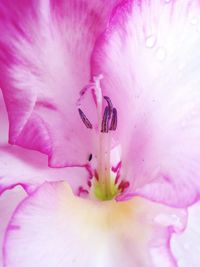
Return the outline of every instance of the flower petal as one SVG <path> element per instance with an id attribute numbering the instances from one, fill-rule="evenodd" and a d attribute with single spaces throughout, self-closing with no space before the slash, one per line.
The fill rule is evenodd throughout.
<path id="1" fill-rule="evenodd" d="M 7 225 L 10 219 L 13 212 L 22 199 L 25 198 L 26 194 L 23 189 L 18 186 L 19 187 L 17 187 L 11 191 L 8 191 L 3 194 L 0 199 L 0 267 L 3 267 L 2 263 L 3 261 L 2 254 L 2 250 L 3 240 Z"/>
<path id="2" fill-rule="evenodd" d="M 97 43 L 93 58 L 93 74 L 96 75 L 100 73 L 104 75 L 103 86 L 104 94 L 110 95 L 118 111 L 119 122 L 117 130 L 122 147 L 122 154 L 123 176 L 131 181 L 131 191 L 156 201 L 176 206 L 186 206 L 196 200 L 200 190 L 200 150 L 198 145 L 200 138 L 200 67 L 199 63 L 200 57 L 200 35 L 199 31 L 200 9 L 199 1 L 160 1 L 129 1 L 122 3 L 115 11 L 108 29 Z"/>
<path id="3" fill-rule="evenodd" d="M 8 120 L 6 116 L 5 106 L 3 102 L 0 93 L 0 123 L 1 127 L 0 144 L 0 194 L 7 189 L 12 188 L 19 184 L 29 193 L 37 187 L 46 181 L 60 181 L 67 180 L 75 194 L 79 194 L 79 186 L 86 186 L 87 190 L 87 182 L 89 174 L 85 168 L 76 167 L 62 168 L 48 168 L 47 156 L 35 151 L 28 150 L 15 146 L 9 145 L 7 144 L 8 126 Z"/>
<path id="4" fill-rule="evenodd" d="M 167 267 L 176 266 L 174 260 L 167 245 L 172 232 L 181 230 L 185 219 L 185 212 L 182 210 L 174 209 L 155 204 L 138 198 L 127 202 L 117 202 L 113 201 L 105 202 L 94 202 L 76 197 L 71 193 L 69 188 L 66 183 L 46 183 L 37 191 L 20 204 L 9 224 L 5 240 L 4 253 L 4 257 L 5 267 L 46 266 L 53 267 L 57 266 L 61 267 L 72 266 L 80 267 L 84 266 L 93 267 L 99 267 L 103 266 L 108 267 L 137 267 L 160 267 L 158 258 L 162 259 L 162 266 Z M 174 215 L 181 220 L 181 224 L 173 219 Z"/>
<path id="5" fill-rule="evenodd" d="M 92 131 L 87 130 L 81 121 L 76 104 L 80 91 L 88 82 L 90 78 L 90 55 L 97 36 L 104 28 L 111 9 L 116 1 L 112 0 L 108 3 L 104 0 L 90 1 L 81 1 L 77 0 L 67 1 L 55 0 L 43 1 L 21 0 L 16 2 L 4 0 L 0 2 L 0 29 L 1 33 L 0 40 L 0 68 L 1 74 L 0 83 L 8 111 L 10 126 L 10 143 L 19 145 L 23 147 L 33 149 L 48 154 L 51 166 L 81 165 L 86 163 L 89 155 L 93 149 Z M 94 116 L 94 111 L 89 115 Z M 89 112 L 89 108 L 85 112 Z"/>
<path id="6" fill-rule="evenodd" d="M 178 266 L 181 267 L 199 267 L 200 261 L 200 246 L 199 242 L 200 238 L 200 227 L 199 229 L 200 221 L 200 216 L 199 218 L 200 210 L 200 202 L 197 202 L 195 205 L 191 206 L 188 210 L 188 223 L 186 228 L 184 232 L 183 233 L 175 234 L 174 235 L 171 241 L 171 247 L 174 254 L 178 261 Z"/>
<path id="7" fill-rule="evenodd" d="M 18 184 L 22 185 L 27 192 L 29 193 L 42 184 L 46 181 L 67 181 L 70 185 L 75 194 L 79 194 L 79 187 L 85 185 L 87 188 L 87 182 L 89 174 L 85 168 L 76 167 L 60 168 L 49 168 L 47 162 L 47 157 L 39 152 L 33 151 L 29 151 L 22 148 L 9 145 L 0 145 L 0 193 L 4 192 L 3 191 L 13 187 Z"/>
<path id="8" fill-rule="evenodd" d="M 5 145 L 8 141 L 8 121 L 7 114 L 4 101 L 3 98 L 1 90 L 0 91 L 0 125 L 1 129 L 0 136 L 0 142 L 1 144 L 5 143 Z"/>

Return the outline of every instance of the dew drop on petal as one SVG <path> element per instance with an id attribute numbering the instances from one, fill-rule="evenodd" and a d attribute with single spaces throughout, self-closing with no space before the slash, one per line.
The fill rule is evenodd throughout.
<path id="1" fill-rule="evenodd" d="M 145 43 L 147 48 L 153 48 L 156 42 L 156 36 L 154 35 L 149 35 L 146 39 L 146 43 Z"/>
<path id="2" fill-rule="evenodd" d="M 153 48 L 156 42 L 156 39 L 155 35 L 151 35 L 147 37 L 146 40 L 146 47 L 149 48 Z"/>
<path id="3" fill-rule="evenodd" d="M 157 60 L 162 61 L 166 58 L 166 50 L 164 48 L 160 47 L 161 48 L 158 48 L 156 52 L 156 56 Z"/>
<path id="4" fill-rule="evenodd" d="M 167 3 L 171 2 L 171 0 L 164 0 L 165 3 Z"/>

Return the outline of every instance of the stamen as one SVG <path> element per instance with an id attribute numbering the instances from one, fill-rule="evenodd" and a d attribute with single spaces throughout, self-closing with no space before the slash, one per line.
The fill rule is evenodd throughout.
<path id="1" fill-rule="evenodd" d="M 87 128 L 92 129 L 93 128 L 91 123 L 81 109 L 79 107 L 78 112 L 79 110 L 79 114 L 84 124 Z"/>
<path id="2" fill-rule="evenodd" d="M 89 191 L 85 189 L 81 186 L 80 186 L 78 190 L 78 196 L 84 195 L 88 195 L 89 193 Z"/>
<path id="3" fill-rule="evenodd" d="M 116 166 L 114 166 L 116 167 L 112 166 L 112 171 L 116 173 L 119 171 L 117 170 L 120 170 L 122 163 L 120 160 Z"/>
<path id="4" fill-rule="evenodd" d="M 92 159 L 92 154 L 90 154 L 88 158 L 88 161 L 91 161 Z"/>
<path id="5" fill-rule="evenodd" d="M 120 172 L 118 170 L 115 180 L 115 185 L 119 182 L 120 176 Z"/>
<path id="6" fill-rule="evenodd" d="M 95 177 L 98 182 L 99 180 L 99 176 L 97 171 L 95 169 Z"/>
<path id="7" fill-rule="evenodd" d="M 122 193 L 123 193 L 125 189 L 129 187 L 130 183 L 128 181 L 122 180 L 119 185 L 118 187 L 119 191 L 120 189 Z"/>
<path id="8" fill-rule="evenodd" d="M 97 135 L 98 144 L 97 149 L 97 154 L 95 154 L 95 169 L 92 163 L 91 165 L 94 155 L 91 153 L 87 154 L 86 157 L 87 162 L 85 165 L 86 169 L 88 172 L 88 177 L 86 181 L 86 188 L 80 186 L 78 191 L 78 195 L 85 197 L 89 197 L 88 195 L 92 189 L 95 198 L 105 201 L 106 200 L 110 200 L 117 196 L 122 194 L 129 186 L 129 182 L 125 180 L 121 179 L 120 171 L 122 163 L 118 162 L 117 166 L 111 167 L 111 162 L 112 134 L 108 131 L 115 131 L 117 128 L 117 109 L 113 105 L 112 101 L 108 96 L 104 96 L 102 91 L 101 84 L 102 75 L 98 76 L 94 77 L 92 81 L 80 91 L 79 98 L 77 102 L 77 108 L 82 121 L 86 127 L 90 129 L 94 128 L 94 130 Z M 82 105 L 82 100 L 86 97 L 89 92 L 91 94 L 90 99 L 92 96 L 96 109 L 95 107 L 96 113 L 95 114 L 97 118 L 95 125 L 92 124 L 81 109 Z M 113 173 L 115 174 L 115 178 L 113 177 Z M 101 134 L 103 133 L 109 133 L 107 134 Z"/>
<path id="9" fill-rule="evenodd" d="M 103 119 L 102 121 L 102 125 L 101 132 L 106 133 L 108 133 L 109 129 L 110 112 L 109 107 L 107 106 L 104 111 Z"/>
<path id="10" fill-rule="evenodd" d="M 117 112 L 116 108 L 113 108 L 112 115 L 111 123 L 110 126 L 109 130 L 111 130 L 115 131 L 117 127 Z"/>
<path id="11" fill-rule="evenodd" d="M 92 185 L 92 184 L 90 180 L 88 180 L 87 184 L 90 188 Z"/>
<path id="12" fill-rule="evenodd" d="M 113 105 L 110 98 L 108 96 L 104 96 L 104 98 L 107 102 L 109 109 L 109 111 L 110 115 L 109 113 L 110 117 L 108 118 L 110 118 L 112 113 L 113 107 Z"/>
<path id="13" fill-rule="evenodd" d="M 91 166 L 89 165 L 91 164 L 87 164 L 85 165 L 87 172 L 88 170 L 89 178 L 90 179 L 92 179 L 94 175 L 94 172 Z"/>
<path id="14" fill-rule="evenodd" d="M 93 89 L 94 85 L 95 84 L 91 83 L 89 84 L 82 88 L 82 89 L 79 93 L 79 97 L 76 103 L 76 104 L 78 107 L 81 106 L 81 103 L 83 99 L 88 92 Z"/>

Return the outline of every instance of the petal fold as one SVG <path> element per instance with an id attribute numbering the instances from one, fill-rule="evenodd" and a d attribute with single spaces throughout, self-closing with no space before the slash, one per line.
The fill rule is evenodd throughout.
<path id="1" fill-rule="evenodd" d="M 188 222 L 184 232 L 175 234 L 174 235 L 171 241 L 171 247 L 174 255 L 177 260 L 178 264 L 179 267 L 187 267 L 189 266 L 194 267 L 198 267 L 200 262 L 200 252 L 199 254 L 200 248 L 199 243 L 200 235 L 200 231 L 199 227 L 200 221 L 200 204 L 199 200 L 196 204 L 189 207 L 188 212 Z"/>
<path id="2" fill-rule="evenodd" d="M 13 189 L 13 190 L 5 192 L 0 198 L 0 267 L 3 267 L 3 257 L 2 253 L 3 249 L 2 250 L 4 235 L 6 231 L 7 225 L 11 218 L 12 214 L 17 206 L 27 195 L 21 187 L 18 186 Z"/>
<path id="3" fill-rule="evenodd" d="M 6 190 L 14 187 L 17 185 L 21 185 L 25 189 L 27 193 L 30 193 L 36 189 L 40 185 L 47 181 L 67 181 L 70 185 L 74 193 L 78 195 L 80 186 L 87 186 L 87 182 L 89 174 L 85 168 L 76 167 L 60 168 L 49 168 L 46 156 L 38 152 L 34 151 L 28 151 L 22 148 L 9 145 L 0 145 L 0 194 Z"/>

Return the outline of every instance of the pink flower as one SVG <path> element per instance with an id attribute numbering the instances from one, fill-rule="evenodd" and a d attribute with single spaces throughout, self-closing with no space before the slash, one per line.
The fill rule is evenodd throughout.
<path id="1" fill-rule="evenodd" d="M 200 150 L 198 146 L 200 134 L 199 85 L 199 52 L 200 36 L 198 23 L 200 8 L 198 1 L 153 0 L 149 1 L 123 1 L 119 4 L 115 1 L 94 0 L 94 1 L 62 0 L 37 1 L 19 0 L 15 3 L 7 0 L 0 0 L 0 82 L 9 120 L 9 143 L 16 146 L 7 145 L 3 134 L 1 142 L 0 183 L 1 192 L 21 184 L 28 196 L 17 206 L 8 225 L 3 242 L 3 261 L 5 267 L 64 267 L 68 266 L 81 267 L 123 267 L 172 267 L 177 266 L 180 255 L 177 251 L 178 241 L 171 244 L 172 233 L 180 233 L 185 229 L 187 216 L 186 208 L 198 200 L 200 188 Z M 6 118 L 2 117 L 2 124 L 7 135 Z M 1 113 L 6 116 L 5 109 Z"/>

